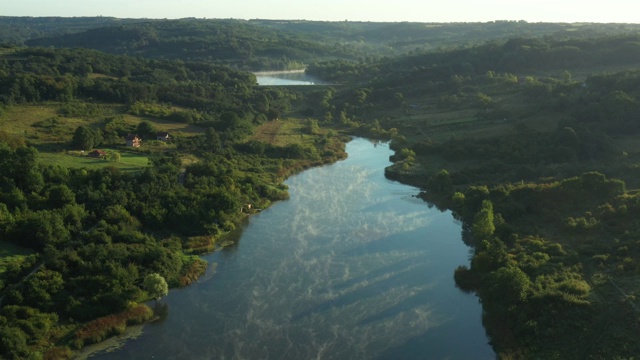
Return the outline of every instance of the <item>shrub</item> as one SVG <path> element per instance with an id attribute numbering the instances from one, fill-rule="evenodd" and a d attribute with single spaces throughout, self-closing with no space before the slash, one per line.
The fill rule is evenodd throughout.
<path id="1" fill-rule="evenodd" d="M 184 245 L 185 252 L 193 254 L 200 254 L 210 252 L 214 250 L 216 241 L 214 237 L 210 236 L 194 236 L 188 238 Z"/>
<path id="2" fill-rule="evenodd" d="M 153 315 L 153 311 L 147 306 L 143 304 L 130 304 L 126 310 L 117 314 L 110 315 L 96 319 L 86 324 L 75 332 L 74 345 L 79 349 L 89 344 L 100 342 L 112 336 L 124 333 L 127 325 L 138 324 L 151 319 Z"/>
<path id="3" fill-rule="evenodd" d="M 586 281 L 582 280 L 574 279 L 570 279 L 562 282 L 557 285 L 557 288 L 561 291 L 573 295 L 580 297 L 585 297 L 590 293 L 591 288 Z"/>
<path id="4" fill-rule="evenodd" d="M 73 353 L 68 347 L 64 346 L 65 347 L 54 347 L 46 351 L 44 355 L 44 360 L 63 360 L 70 359 L 73 357 Z"/>
<path id="5" fill-rule="evenodd" d="M 185 260 L 185 264 L 182 269 L 178 279 L 180 286 L 186 286 L 194 282 L 206 271 L 208 264 L 205 260 L 195 257 Z"/>
<path id="6" fill-rule="evenodd" d="M 470 269 L 466 266 L 458 266 L 454 273 L 454 279 L 457 287 L 464 291 L 468 292 L 473 291 L 477 288 L 478 284 L 478 279 Z"/>

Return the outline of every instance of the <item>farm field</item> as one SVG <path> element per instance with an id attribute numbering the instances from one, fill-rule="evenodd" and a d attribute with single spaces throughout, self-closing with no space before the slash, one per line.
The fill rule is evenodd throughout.
<path id="1" fill-rule="evenodd" d="M 271 121 L 261 125 L 254 130 L 254 134 L 249 140 L 259 141 L 276 146 L 285 146 L 298 143 L 303 143 L 312 141 L 317 138 L 318 134 L 310 134 L 310 125 L 309 120 L 299 119 L 291 118 L 293 119 Z M 326 133 L 329 131 L 325 129 L 318 129 L 318 133 Z"/>
<path id="2" fill-rule="evenodd" d="M 132 152 L 120 152 L 121 158 L 117 162 L 106 159 L 100 159 L 89 157 L 87 154 L 83 155 L 78 151 L 71 151 L 67 152 L 40 152 L 39 159 L 42 163 L 72 168 L 77 168 L 98 169 L 106 167 L 114 167 L 125 172 L 136 172 L 147 166 L 149 162 L 148 156 Z M 116 150 L 105 149 L 107 152 Z"/>
<path id="3" fill-rule="evenodd" d="M 90 150 L 83 152 L 70 146 L 75 129 L 80 126 L 85 126 L 96 129 L 103 127 L 106 119 L 121 115 L 125 123 L 134 127 L 142 121 L 150 122 L 158 131 L 166 131 L 173 137 L 185 137 L 194 136 L 204 133 L 205 129 L 199 126 L 146 116 L 137 116 L 123 113 L 124 108 L 119 105 L 90 104 L 95 108 L 98 115 L 84 117 L 66 116 L 60 115 L 68 104 L 56 102 L 46 102 L 42 103 L 17 105 L 6 107 L 0 115 L 0 127 L 6 134 L 23 138 L 27 143 L 36 147 L 39 152 L 39 162 L 46 164 L 50 164 L 73 168 L 99 169 L 106 167 L 114 167 L 125 172 L 136 172 L 149 165 L 149 153 L 158 153 L 176 150 L 174 144 L 153 140 L 143 140 L 142 148 L 146 153 L 124 148 L 125 143 L 123 138 L 122 144 L 101 145 L 97 148 L 111 154 L 117 151 L 120 155 L 118 162 L 111 159 L 98 159 L 87 156 Z"/>

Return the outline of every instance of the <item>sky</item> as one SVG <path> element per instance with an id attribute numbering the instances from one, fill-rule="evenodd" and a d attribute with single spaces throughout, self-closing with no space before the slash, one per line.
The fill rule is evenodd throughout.
<path id="1" fill-rule="evenodd" d="M 0 7 L 0 16 L 61 16 L 65 17 L 84 16 L 109 16 L 121 18 L 187 18 L 286 19 L 295 20 L 400 22 L 485 22 L 497 20 L 524 20 L 530 22 L 559 22 L 640 23 L 640 1 L 636 0 L 444 0 L 437 1 L 429 0 L 315 0 L 110 0 L 14 0 L 4 2 Z"/>

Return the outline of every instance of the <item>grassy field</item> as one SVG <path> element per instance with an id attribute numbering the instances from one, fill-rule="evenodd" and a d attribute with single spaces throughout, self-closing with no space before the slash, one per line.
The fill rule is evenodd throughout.
<path id="1" fill-rule="evenodd" d="M 100 105 L 101 113 L 91 118 L 70 117 L 62 116 L 60 111 L 65 104 L 61 103 L 51 102 L 46 103 L 18 105 L 9 107 L 0 114 L 0 128 L 8 133 L 24 137 L 28 143 L 37 147 L 40 153 L 40 161 L 45 164 L 53 164 L 66 167 L 96 169 L 112 166 L 126 172 L 135 172 L 148 165 L 148 156 L 134 151 L 125 151 L 106 148 L 102 146 L 97 148 L 108 151 L 120 151 L 121 157 L 119 162 L 91 158 L 79 152 L 70 148 L 69 144 L 76 128 L 81 125 L 100 128 L 105 118 L 117 115 L 123 115 L 127 123 L 136 126 L 142 121 L 149 121 L 160 131 L 167 131 L 173 136 L 193 136 L 204 133 L 205 129 L 199 126 L 146 117 L 135 116 L 122 113 L 126 110 L 120 105 Z M 162 152 L 175 149 L 175 145 L 153 140 L 143 140 L 143 149 L 155 152 Z"/>
<path id="2" fill-rule="evenodd" d="M 115 167 L 125 172 L 136 172 L 147 166 L 149 161 L 148 157 L 144 154 L 132 152 L 120 151 L 121 157 L 120 162 L 115 162 L 103 159 L 92 158 L 86 155 L 82 155 L 79 151 L 65 151 L 61 152 L 41 152 L 39 158 L 42 163 L 62 166 L 72 168 L 77 168 L 98 169 L 111 166 Z M 107 152 L 111 149 L 105 149 Z"/>
<path id="3" fill-rule="evenodd" d="M 79 118 L 63 118 L 58 115 L 59 105 L 54 103 L 47 104 L 13 106 L 6 109 L 0 118 L 0 127 L 9 133 L 24 136 L 27 141 L 38 144 L 52 142 L 70 141 L 76 128 L 82 125 L 90 125 L 91 121 Z"/>
<path id="4" fill-rule="evenodd" d="M 100 127 L 104 118 L 116 115 L 123 115 L 127 123 L 136 126 L 142 121 L 149 121 L 160 131 L 165 131 L 171 133 L 179 133 L 185 136 L 192 136 L 204 133 L 205 128 L 194 125 L 149 117 L 143 117 L 125 114 L 122 106 L 114 105 L 105 105 L 101 107 L 103 114 L 91 119 L 75 117 L 60 116 L 60 110 L 63 104 L 53 102 L 51 103 L 41 103 L 36 105 L 28 104 L 8 107 L 0 117 L 0 127 L 9 133 L 23 136 L 29 141 L 36 144 L 56 142 L 65 142 L 70 141 L 76 128 L 82 125 Z"/>
<path id="5" fill-rule="evenodd" d="M 525 125 L 527 128 L 539 131 L 551 131 L 555 129 L 558 120 L 557 115 L 542 114 L 532 111 L 525 98 L 520 94 L 490 94 L 494 102 L 494 111 L 500 111 L 506 115 L 488 120 L 478 120 L 478 114 L 481 110 L 475 106 L 466 106 L 462 104 L 456 108 L 449 109 L 441 107 L 434 103 L 430 103 L 417 109 L 412 109 L 405 115 L 397 120 L 417 128 L 413 133 L 421 134 L 437 138 L 434 140 L 443 140 L 451 136 L 481 138 L 514 133 L 517 126 Z"/>
<path id="6" fill-rule="evenodd" d="M 126 122 L 133 125 L 137 125 L 142 121 L 149 121 L 157 130 L 169 132 L 171 134 L 180 133 L 185 136 L 192 136 L 201 134 L 205 132 L 206 128 L 200 127 L 200 126 L 167 120 L 148 117 L 137 116 L 128 114 L 123 114 Z"/>
<path id="7" fill-rule="evenodd" d="M 284 146 L 296 143 L 303 143 L 315 139 L 318 135 L 310 134 L 308 129 L 309 127 L 307 120 L 297 119 L 288 119 L 286 120 L 278 120 L 265 123 L 255 129 L 254 134 L 249 140 L 253 140 L 271 144 L 277 146 Z M 329 130 L 321 129 L 317 132 L 320 134 Z"/>
<path id="8" fill-rule="evenodd" d="M 52 164 L 72 168 L 98 169 L 112 166 L 126 172 L 136 172 L 149 165 L 148 155 L 132 151 L 125 151 L 115 148 L 111 149 L 101 146 L 96 148 L 108 151 L 119 151 L 121 155 L 119 162 L 87 157 L 89 151 L 81 152 L 70 148 L 69 144 L 76 128 L 82 125 L 100 128 L 104 117 L 122 115 L 127 123 L 136 126 L 142 121 L 150 121 L 158 131 L 167 131 L 173 136 L 194 136 L 204 133 L 205 128 L 193 125 L 150 117 L 124 114 L 122 106 L 104 105 L 102 115 L 89 119 L 60 116 L 61 103 L 44 103 L 36 105 L 24 105 L 9 107 L 0 117 L 0 128 L 11 134 L 23 136 L 32 144 L 38 148 L 40 154 L 39 161 L 44 164 Z M 316 134 L 310 133 L 308 120 L 298 119 L 289 119 L 269 122 L 257 128 L 251 140 L 256 140 L 279 146 L 284 146 L 296 143 L 308 143 L 327 133 L 327 129 L 317 129 Z M 176 145 L 154 140 L 143 140 L 142 149 L 157 153 L 174 150 Z M 184 158 L 186 164 L 196 161 L 192 158 Z"/>
<path id="9" fill-rule="evenodd" d="M 411 91 L 407 90 L 406 102 L 410 106 L 374 107 L 366 110 L 362 117 L 366 123 L 378 118 L 385 128 L 397 128 L 400 134 L 406 137 L 409 143 L 419 142 L 428 139 L 437 142 L 446 141 L 452 137 L 461 138 L 485 138 L 500 135 L 516 134 L 519 130 L 526 129 L 540 131 L 555 131 L 558 121 L 562 119 L 562 114 L 551 114 L 542 112 L 523 94 L 518 91 L 506 91 L 502 88 L 487 86 L 474 89 L 489 96 L 492 100 L 491 107 L 481 120 L 478 115 L 487 110 L 480 107 L 473 92 L 467 93 L 459 96 L 458 103 L 450 106 L 443 105 L 436 95 L 422 95 L 418 90 L 412 95 Z"/>

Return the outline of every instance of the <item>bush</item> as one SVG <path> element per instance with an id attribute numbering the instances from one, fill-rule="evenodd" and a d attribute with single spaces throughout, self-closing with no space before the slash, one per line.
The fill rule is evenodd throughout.
<path id="1" fill-rule="evenodd" d="M 210 252 L 214 250 L 216 241 L 214 237 L 210 236 L 194 236 L 188 238 L 183 247 L 184 247 L 185 252 L 193 254 L 201 254 Z"/>
<path id="2" fill-rule="evenodd" d="M 153 315 L 152 309 L 145 305 L 141 304 L 130 304 L 126 310 L 120 313 L 107 316 L 96 319 L 86 324 L 75 332 L 74 345 L 79 349 L 89 344 L 101 342 L 107 338 L 116 335 L 124 333 L 127 325 L 138 324 L 151 319 Z"/>
<path id="3" fill-rule="evenodd" d="M 478 280 L 474 273 L 466 266 L 458 266 L 454 273 L 454 279 L 457 287 L 464 291 L 469 292 L 473 291 L 477 288 L 478 284 Z"/>
<path id="4" fill-rule="evenodd" d="M 586 281 L 582 280 L 574 279 L 570 279 L 562 282 L 557 285 L 557 288 L 561 291 L 573 295 L 581 297 L 585 297 L 590 293 L 591 288 Z"/>
<path id="5" fill-rule="evenodd" d="M 19 359 L 25 357 L 29 352 L 27 344 L 27 336 L 20 328 L 9 326 L 0 326 L 0 358 L 13 359 Z"/>
<path id="6" fill-rule="evenodd" d="M 73 357 L 73 353 L 68 347 L 64 346 L 65 347 L 54 347 L 46 351 L 44 355 L 44 360 L 63 360 L 70 359 Z"/>
<path id="7" fill-rule="evenodd" d="M 206 271 L 208 264 L 205 260 L 195 257 L 185 260 L 185 264 L 182 269 L 180 275 L 178 279 L 180 287 L 186 286 L 194 282 Z"/>

